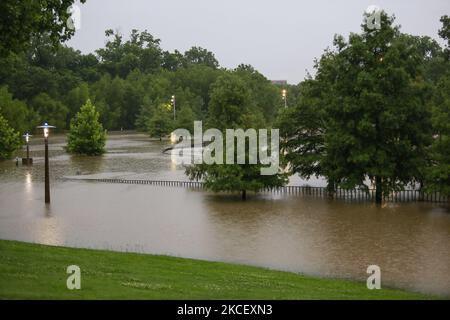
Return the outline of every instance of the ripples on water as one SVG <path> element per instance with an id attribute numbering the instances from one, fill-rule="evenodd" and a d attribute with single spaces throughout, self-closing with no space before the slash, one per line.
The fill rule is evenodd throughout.
<path id="1" fill-rule="evenodd" d="M 367 265 L 378 264 L 382 272 L 382 285 L 446 295 L 450 295 L 450 213 L 448 208 L 426 203 L 388 204 L 380 208 L 370 203 L 349 203 L 281 194 L 253 195 L 244 203 L 238 195 L 217 194 L 181 188 L 95 183 L 63 180 L 64 176 L 98 174 L 128 178 L 149 179 L 186 180 L 183 168 L 174 164 L 169 155 L 160 153 L 167 142 L 151 141 L 144 135 L 111 135 L 107 145 L 108 153 L 101 157 L 69 156 L 64 151 L 64 136 L 51 137 L 50 154 L 52 201 L 51 206 L 45 206 L 43 199 L 43 146 L 36 137 L 31 148 L 35 163 L 32 167 L 16 166 L 14 161 L 0 162 L 0 238 L 69 246 L 164 254 L 213 260 L 238 262 L 315 275 L 355 279 L 365 281 Z M 318 185 L 324 183 L 320 179 L 307 184 Z M 306 182 L 293 178 L 292 183 L 301 184 Z"/>

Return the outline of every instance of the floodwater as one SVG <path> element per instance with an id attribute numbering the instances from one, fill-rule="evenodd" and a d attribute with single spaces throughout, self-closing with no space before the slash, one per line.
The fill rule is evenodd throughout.
<path id="1" fill-rule="evenodd" d="M 378 207 L 370 203 L 354 203 L 282 194 L 251 195 L 244 203 L 238 195 L 217 195 L 204 191 L 178 187 L 114 184 L 63 179 L 67 176 L 86 177 L 118 177 L 138 179 L 158 179 L 177 180 L 186 179 L 183 168 L 174 164 L 170 155 L 161 153 L 167 142 L 152 141 L 142 134 L 114 134 L 109 136 L 107 145 L 108 153 L 101 157 L 83 157 L 66 155 L 64 148 L 64 136 L 50 136 L 51 205 L 44 205 L 43 164 L 43 140 L 34 136 L 31 148 L 34 166 L 16 166 L 14 161 L 0 161 L 0 238 L 56 245 L 151 253 L 240 263 L 327 277 L 347 278 L 365 281 L 367 266 L 375 264 L 381 268 L 382 286 L 399 288 L 450 296 L 450 210 L 441 204 L 414 203 L 390 204 Z M 294 178 L 290 183 L 301 184 L 306 182 Z M 309 185 L 321 185 L 321 180 L 314 180 Z"/>

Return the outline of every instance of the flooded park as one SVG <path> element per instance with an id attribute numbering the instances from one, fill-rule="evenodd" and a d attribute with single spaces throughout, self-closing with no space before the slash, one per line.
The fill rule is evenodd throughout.
<path id="1" fill-rule="evenodd" d="M 147 135 L 134 133 L 113 133 L 108 136 L 105 155 L 97 157 L 73 156 L 65 152 L 65 135 L 53 135 L 49 140 L 51 190 L 52 202 L 46 206 L 44 202 L 44 146 L 42 137 L 33 137 L 30 148 L 34 163 L 30 167 L 12 160 L 0 162 L 0 238 L 52 245 L 157 254 L 247 264 L 323 277 L 341 278 L 365 281 L 367 266 L 376 264 L 381 268 L 382 286 L 450 296 L 450 210 L 447 203 L 410 202 L 404 203 L 387 202 L 380 207 L 369 201 L 353 202 L 310 197 L 286 193 L 270 193 L 252 194 L 243 202 L 238 194 L 216 194 L 197 188 L 96 182 L 85 180 L 92 178 L 136 179 L 186 181 L 183 166 L 175 164 L 170 154 L 161 152 L 170 142 L 149 139 Z M 306 181 L 293 177 L 289 185 L 303 185 L 322 186 L 322 180 Z M 24 149 L 16 155 L 24 157 Z"/>

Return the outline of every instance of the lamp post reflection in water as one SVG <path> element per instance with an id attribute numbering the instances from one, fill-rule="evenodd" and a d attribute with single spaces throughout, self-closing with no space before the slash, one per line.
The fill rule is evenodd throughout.
<path id="1" fill-rule="evenodd" d="M 32 160 L 29 155 L 29 139 L 33 136 L 29 134 L 28 131 L 22 136 L 25 138 L 26 144 L 26 158 L 25 162 L 27 165 L 31 165 L 32 164 Z M 22 158 L 22 163 L 24 163 L 23 159 Z"/>
<path id="2" fill-rule="evenodd" d="M 49 170 L 48 149 L 48 143 L 49 129 L 51 128 L 55 128 L 55 126 L 48 125 L 47 121 L 42 125 L 36 128 L 43 129 L 45 144 L 45 203 L 50 203 L 50 194 L 49 175 Z"/>

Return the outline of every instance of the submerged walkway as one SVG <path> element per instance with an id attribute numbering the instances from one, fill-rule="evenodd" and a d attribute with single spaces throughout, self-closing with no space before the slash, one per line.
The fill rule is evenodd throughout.
<path id="1" fill-rule="evenodd" d="M 348 201 L 364 202 L 371 201 L 375 201 L 375 189 L 366 190 L 360 189 L 344 189 L 338 188 L 332 197 L 325 187 L 299 186 L 284 186 L 282 187 L 265 188 L 259 191 L 262 193 L 279 193 L 328 198 L 342 199 Z M 197 189 L 204 189 L 204 183 L 199 181 L 156 180 L 138 179 L 104 178 L 74 178 L 66 177 L 65 180 L 95 182 L 129 184 L 135 184 L 174 187 L 183 187 Z M 404 191 L 393 192 L 384 197 L 384 201 L 391 202 L 425 202 L 446 203 L 450 203 L 450 196 L 440 195 L 438 192 L 428 193 L 418 190 L 402 190 Z"/>

